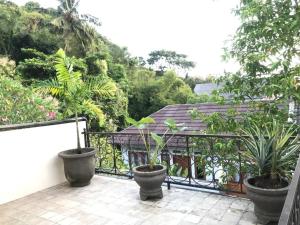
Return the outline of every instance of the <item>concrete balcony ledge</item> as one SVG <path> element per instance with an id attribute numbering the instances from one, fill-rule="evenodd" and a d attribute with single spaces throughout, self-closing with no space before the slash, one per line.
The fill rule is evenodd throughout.
<path id="1" fill-rule="evenodd" d="M 56 224 L 67 225 L 73 225 L 77 224 L 88 225 L 100 225 L 104 224 L 113 225 L 196 225 L 258 225 L 257 220 L 253 213 L 253 205 L 249 200 L 237 197 L 224 196 L 203 192 L 180 189 L 173 187 L 169 190 L 165 187 L 163 188 L 164 198 L 160 200 L 144 201 L 140 201 L 139 196 L 139 189 L 134 181 L 123 179 L 118 179 L 113 177 L 101 176 L 96 175 L 93 179 L 91 185 L 83 188 L 71 188 L 66 183 L 46 189 L 17 200 L 1 205 L 0 206 L 0 225 L 52 225 Z"/>

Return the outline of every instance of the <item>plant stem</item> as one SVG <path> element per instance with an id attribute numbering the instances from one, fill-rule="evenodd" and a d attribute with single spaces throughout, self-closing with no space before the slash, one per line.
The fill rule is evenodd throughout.
<path id="1" fill-rule="evenodd" d="M 150 169 L 153 169 L 154 168 L 154 164 L 156 164 L 152 161 L 154 160 L 151 154 L 151 147 L 150 140 L 151 142 L 150 137 L 150 133 L 149 129 L 147 129 L 147 133 L 148 143 L 147 141 L 148 147 L 148 151 L 149 165 Z"/>
<path id="2" fill-rule="evenodd" d="M 76 126 L 77 140 L 77 150 L 78 154 L 81 154 L 82 152 L 80 143 L 79 130 L 78 118 L 78 114 L 76 110 L 75 115 Z"/>
<path id="3" fill-rule="evenodd" d="M 145 136 L 144 131 L 139 129 L 139 133 L 143 141 L 144 145 L 146 149 L 147 156 L 149 161 L 150 167 L 151 169 L 151 157 L 150 150 L 148 146 L 146 137 Z"/>

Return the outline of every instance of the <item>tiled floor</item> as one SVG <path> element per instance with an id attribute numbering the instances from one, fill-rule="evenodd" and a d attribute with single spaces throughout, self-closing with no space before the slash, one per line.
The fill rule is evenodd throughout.
<path id="1" fill-rule="evenodd" d="M 102 176 L 95 176 L 92 181 L 91 185 L 83 188 L 70 188 L 67 184 L 59 185 L 6 204 L 0 206 L 0 225 L 51 225 L 56 224 L 67 225 L 71 224 L 96 225 L 104 224 L 113 225 L 177 225 L 192 225 L 196 224 L 207 225 L 248 225 L 257 224 L 256 218 L 253 214 L 253 205 L 248 200 L 236 197 L 229 197 L 197 191 L 193 191 L 174 188 L 168 190 L 164 187 L 164 197 L 162 200 L 148 201 L 140 201 L 138 194 L 138 186 L 132 181 Z"/>

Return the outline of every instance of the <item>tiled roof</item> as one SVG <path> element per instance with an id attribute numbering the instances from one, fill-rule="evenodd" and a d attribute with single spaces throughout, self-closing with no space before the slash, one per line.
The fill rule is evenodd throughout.
<path id="1" fill-rule="evenodd" d="M 178 123 L 184 123 L 184 125 L 187 129 L 180 133 L 187 134 L 195 133 L 195 131 L 203 130 L 206 128 L 206 124 L 202 121 L 198 119 L 193 121 L 190 115 L 189 110 L 196 109 L 200 112 L 208 115 L 216 112 L 224 114 L 231 108 L 234 108 L 239 114 L 255 110 L 256 109 L 250 108 L 249 104 L 234 105 L 227 103 L 222 105 L 214 103 L 202 103 L 200 104 L 185 104 L 171 105 L 167 106 L 156 112 L 148 116 L 154 118 L 156 122 L 155 124 L 150 124 L 149 127 L 150 131 L 158 133 L 162 133 L 166 131 L 166 126 L 164 125 L 164 121 L 169 118 L 173 119 Z M 120 132 L 121 133 L 136 133 L 139 131 L 134 127 L 132 126 Z M 237 117 L 241 117 L 238 114 Z"/>

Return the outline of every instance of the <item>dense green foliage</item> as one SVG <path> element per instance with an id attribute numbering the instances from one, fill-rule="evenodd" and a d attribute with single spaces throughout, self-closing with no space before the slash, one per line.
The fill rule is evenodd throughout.
<path id="1" fill-rule="evenodd" d="M 132 89 L 129 98 L 129 112 L 135 119 L 139 119 L 141 116 L 144 117 L 162 108 L 167 105 L 176 104 L 182 104 L 186 103 L 191 95 L 193 95 L 192 91 L 188 85 L 184 83 L 182 79 L 178 78 L 174 72 L 167 72 L 161 77 L 157 77 L 154 72 L 142 70 L 138 70 L 131 79 L 131 83 Z"/>
<path id="2" fill-rule="evenodd" d="M 57 111 L 56 102 L 51 98 L 45 99 L 40 96 L 36 94 L 31 90 L 22 86 L 19 82 L 7 77 L 0 76 L 0 87 L 1 91 L 0 96 L 0 125 L 12 124 L 41 121 L 49 120 L 57 118 Z"/>
<path id="3" fill-rule="evenodd" d="M 55 55 L 55 62 L 56 78 L 42 82 L 40 82 L 37 88 L 38 92 L 50 94 L 54 97 L 60 100 L 61 106 L 63 113 L 66 117 L 75 115 L 76 117 L 84 112 L 87 114 L 97 117 L 99 121 L 99 124 L 104 124 L 105 116 L 102 110 L 96 104 L 92 98 L 107 96 L 108 97 L 113 97 L 116 93 L 117 87 L 116 89 L 115 83 L 108 79 L 101 79 L 100 81 L 96 78 L 92 78 L 83 80 L 82 75 L 79 71 L 75 71 L 74 64 L 74 58 L 68 58 L 65 53 L 61 48 Z"/>
<path id="4" fill-rule="evenodd" d="M 4 76 L 12 78 L 16 78 L 15 71 L 15 62 L 9 60 L 8 58 L 4 57 L 2 58 L 0 58 L 0 76 Z"/>
<path id="5" fill-rule="evenodd" d="M 111 42 L 96 31 L 94 26 L 100 26 L 98 19 L 89 15 L 83 15 L 78 12 L 78 2 L 71 0 L 58 0 L 59 5 L 57 9 L 50 8 L 44 9 L 36 2 L 28 2 L 23 6 L 19 6 L 9 1 L 0 0 L 0 53 L 16 63 L 16 71 L 8 76 L 20 80 L 23 86 L 29 87 L 41 81 L 47 81 L 54 78 L 56 74 L 55 65 L 55 54 L 59 48 L 64 49 L 67 55 L 73 58 L 74 71 L 80 71 L 84 82 L 93 78 L 100 83 L 111 79 L 117 87 L 115 96 L 92 97 L 96 104 L 102 105 L 102 109 L 107 118 L 105 129 L 110 130 L 120 129 L 126 126 L 125 117 L 130 116 L 139 119 L 152 113 L 169 104 L 185 103 L 193 96 L 193 92 L 185 82 L 192 82 L 177 77 L 175 73 L 165 71 L 169 69 L 181 69 L 186 71 L 194 66 L 193 62 L 186 60 L 187 56 L 170 51 L 158 51 L 154 60 L 154 53 L 149 55 L 149 60 L 153 54 L 153 65 L 167 59 L 168 65 L 164 69 L 164 73 L 159 76 L 152 71 L 143 59 L 131 56 L 125 47 L 121 47 Z M 93 129 L 100 129 L 96 122 L 91 122 Z"/>
<path id="6" fill-rule="evenodd" d="M 62 40 L 57 32 L 55 32 L 55 27 L 51 23 L 52 20 L 57 13 L 55 10 L 43 10 L 40 8 L 34 9 L 26 7 L 20 7 L 10 1 L 0 0 L 0 54 L 9 56 L 18 63 L 20 61 L 24 59 L 24 57 L 21 51 L 22 48 L 32 48 L 47 54 L 55 52 L 62 43 Z"/>
<path id="7" fill-rule="evenodd" d="M 185 75 L 186 74 L 188 70 L 195 67 L 195 63 L 191 61 L 187 60 L 187 55 L 183 54 L 179 54 L 174 51 L 162 50 L 157 50 L 149 53 L 149 57 L 147 60 L 148 63 L 155 72 L 156 70 L 158 74 L 163 75 L 163 73 L 167 70 L 173 70 L 177 72 L 185 72 Z"/>
<path id="8" fill-rule="evenodd" d="M 264 1 L 252 0 L 243 0 L 235 10 L 235 14 L 239 17 L 241 24 L 225 52 L 225 59 L 229 59 L 237 61 L 241 67 L 235 72 L 231 73 L 227 73 L 218 81 L 224 84 L 223 92 L 230 93 L 233 97 L 234 103 L 248 102 L 254 110 L 255 113 L 248 112 L 243 115 L 236 115 L 242 117 L 239 122 L 234 120 L 236 112 L 231 111 L 226 114 L 215 113 L 211 115 L 201 115 L 201 118 L 205 120 L 209 125 L 209 131 L 214 133 L 223 132 L 238 132 L 239 128 L 244 127 L 249 120 L 255 121 L 259 124 L 271 122 L 275 119 L 283 123 L 287 122 L 289 116 L 295 116 L 288 114 L 288 103 L 292 101 L 299 102 L 299 92 L 297 89 L 297 79 L 299 72 L 299 32 L 300 22 L 299 17 L 300 13 L 298 0 L 293 1 L 287 0 L 268 0 Z M 200 95 L 200 99 L 191 98 L 189 102 L 212 100 Z M 264 101 L 258 101 L 258 99 L 264 99 Z M 218 103 L 220 99 L 216 99 Z"/>
<path id="9" fill-rule="evenodd" d="M 236 100 L 240 100 L 253 99 L 263 97 L 267 97 L 275 102 L 281 100 L 283 102 L 293 98 L 295 90 L 291 84 L 293 77 L 299 73 L 299 32 L 300 22 L 299 18 L 300 12 L 298 4 L 298 0 L 293 1 L 287 0 L 268 0 L 264 1 L 250 0 L 243 0 L 240 5 L 235 11 L 236 15 L 240 18 L 241 24 L 232 42 L 232 47 L 228 48 L 225 57 L 234 59 L 240 64 L 240 68 L 236 73 L 228 74 L 223 78 L 226 82 L 225 90 L 234 94 Z"/>
<path id="10" fill-rule="evenodd" d="M 70 58 L 66 56 L 64 51 L 61 49 L 55 54 L 55 60 L 56 78 L 42 82 L 41 82 L 37 88 L 39 92 L 49 94 L 56 98 L 60 101 L 62 111 L 64 116 L 75 116 L 76 121 L 77 139 L 77 148 L 80 154 L 81 147 L 79 137 L 78 116 L 83 113 L 90 116 L 90 118 L 97 118 L 100 126 L 105 124 L 105 116 L 99 105 L 96 104 L 93 98 L 100 96 L 100 97 L 105 96 L 110 97 L 116 95 L 116 84 L 108 79 L 106 80 L 101 79 L 100 81 L 96 78 L 89 79 L 84 81 L 80 72 L 74 70 L 74 58 Z"/>
<path id="11" fill-rule="evenodd" d="M 1 59 L 0 62 L 0 125 L 4 125 L 21 123 L 43 121 L 47 120 L 56 119 L 60 117 L 58 111 L 58 102 L 53 98 L 36 94 L 32 89 L 23 86 L 20 81 L 12 78 L 15 74 L 14 69 L 14 64 L 13 64 L 5 59 Z"/>
<path id="12" fill-rule="evenodd" d="M 62 37 L 64 41 L 64 50 L 69 54 L 77 56 L 85 56 L 87 52 L 93 49 L 97 49 L 98 45 L 97 33 L 93 27 L 88 24 L 94 24 L 92 25 L 100 26 L 98 19 L 92 16 L 88 15 L 80 15 L 77 9 L 79 1 L 71 0 L 59 0 L 58 17 L 55 17 L 52 21 L 52 23 L 55 27 L 58 30 L 62 33 Z"/>

